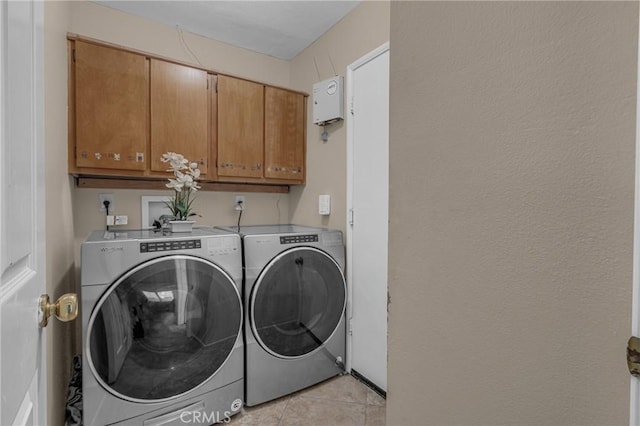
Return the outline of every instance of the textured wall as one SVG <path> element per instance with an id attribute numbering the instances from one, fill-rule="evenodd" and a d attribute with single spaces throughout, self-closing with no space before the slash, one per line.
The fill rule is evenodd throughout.
<path id="1" fill-rule="evenodd" d="M 388 423 L 393 425 L 474 424 L 629 424 L 629 379 L 624 360 L 631 319 L 632 246 L 638 3 L 543 2 L 391 2 L 390 257 L 389 376 Z"/>

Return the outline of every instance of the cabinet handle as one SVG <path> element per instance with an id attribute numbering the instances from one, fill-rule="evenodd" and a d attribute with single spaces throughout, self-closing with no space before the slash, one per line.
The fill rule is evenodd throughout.
<path id="1" fill-rule="evenodd" d="M 301 172 L 301 168 L 299 167 L 288 168 L 286 167 L 279 166 L 275 167 L 273 169 L 269 168 L 269 171 L 282 172 L 300 173 Z"/>

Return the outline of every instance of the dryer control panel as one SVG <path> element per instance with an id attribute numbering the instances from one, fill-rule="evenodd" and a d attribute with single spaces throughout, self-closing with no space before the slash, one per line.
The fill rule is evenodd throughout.
<path id="1" fill-rule="evenodd" d="M 303 243 L 318 242 L 318 234 L 308 234 L 306 235 L 292 235 L 280 236 L 280 244 L 296 244 Z"/>

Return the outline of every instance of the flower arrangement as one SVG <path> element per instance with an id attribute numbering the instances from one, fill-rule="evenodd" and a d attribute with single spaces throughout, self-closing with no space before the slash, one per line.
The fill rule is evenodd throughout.
<path id="1" fill-rule="evenodd" d="M 182 155 L 174 152 L 168 152 L 162 155 L 161 162 L 169 163 L 170 167 L 167 171 L 173 172 L 175 178 L 169 178 L 169 182 L 166 186 L 174 190 L 175 194 L 172 200 L 165 202 L 170 210 L 172 215 L 169 219 L 174 220 L 184 221 L 197 214 L 192 211 L 192 201 L 191 194 L 201 188 L 196 182 L 200 176 L 200 171 L 196 162 L 191 162 Z"/>

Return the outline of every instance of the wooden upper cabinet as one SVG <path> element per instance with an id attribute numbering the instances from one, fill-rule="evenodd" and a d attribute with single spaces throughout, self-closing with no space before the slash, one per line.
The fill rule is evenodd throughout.
<path id="1" fill-rule="evenodd" d="M 75 41 L 74 54 L 75 105 L 75 138 L 74 142 L 75 167 L 86 168 L 132 170 L 145 170 L 148 138 L 149 78 L 148 60 L 144 56 L 80 41 Z"/>
<path id="2" fill-rule="evenodd" d="M 263 170 L 264 146 L 263 142 L 264 120 L 264 86 L 258 83 L 222 75 L 218 75 L 218 117 L 217 121 L 218 131 L 217 149 L 218 177 L 263 178 Z"/>
<path id="3" fill-rule="evenodd" d="M 192 162 L 197 162 L 202 174 L 206 176 L 209 165 L 209 150 L 210 142 L 209 138 L 208 103 L 208 75 L 206 71 L 151 58 L 151 65 L 151 150 L 151 172 L 166 172 L 168 164 L 160 162 L 162 154 L 168 152 L 176 152 L 182 154 Z"/>
<path id="4" fill-rule="evenodd" d="M 305 183 L 306 94 L 205 70 L 158 56 L 68 34 L 69 69 L 69 172 L 79 176 L 105 176 L 112 178 L 154 179 L 168 177 L 168 165 L 160 160 L 165 152 L 179 152 L 192 162 L 197 162 L 204 182 L 288 185 Z"/>
<path id="5" fill-rule="evenodd" d="M 305 171 L 305 98 L 302 94 L 267 86 L 265 90 L 265 132 L 264 136 L 265 150 L 265 178 L 272 179 L 283 179 L 289 181 L 304 181 Z"/>

